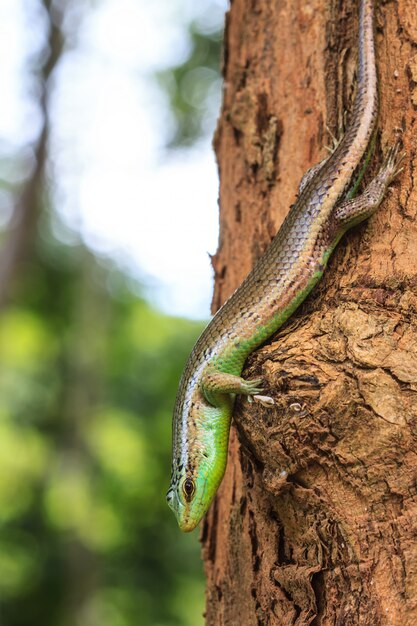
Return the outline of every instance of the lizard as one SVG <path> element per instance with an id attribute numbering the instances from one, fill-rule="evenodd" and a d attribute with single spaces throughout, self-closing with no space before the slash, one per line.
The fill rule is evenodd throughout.
<path id="1" fill-rule="evenodd" d="M 369 161 L 375 139 L 378 113 L 378 87 L 374 32 L 374 0 L 359 0 L 359 31 L 357 89 L 350 121 L 341 140 L 328 157 L 308 170 L 301 181 L 297 199 L 269 247 L 242 283 L 219 310 L 198 339 L 187 361 L 179 386 L 173 414 L 173 450 L 171 483 L 167 495 L 168 504 L 174 512 L 181 530 L 188 532 L 195 528 L 207 511 L 222 480 L 226 466 L 229 434 L 235 399 L 238 394 L 272 405 L 273 399 L 263 395 L 262 379 L 246 380 L 240 376 L 247 357 L 275 333 L 308 295 L 323 274 L 329 258 L 344 233 L 373 214 L 381 203 L 389 185 L 402 169 L 398 143 L 389 149 L 377 174 L 360 195 L 356 194 Z"/>

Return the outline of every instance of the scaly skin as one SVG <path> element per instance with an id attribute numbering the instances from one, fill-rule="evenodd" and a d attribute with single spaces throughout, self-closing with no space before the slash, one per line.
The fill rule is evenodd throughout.
<path id="1" fill-rule="evenodd" d="M 352 198 L 368 160 L 367 155 L 376 126 L 378 106 L 377 80 L 374 44 L 374 0 L 360 0 L 358 87 L 350 125 L 334 152 L 324 161 L 306 174 L 301 183 L 299 196 L 269 248 L 240 286 L 217 313 L 199 338 L 189 358 L 182 376 L 176 401 L 173 420 L 173 459 L 171 485 L 166 497 L 177 518 L 180 528 L 187 532 L 193 530 L 206 512 L 225 472 L 230 425 L 236 393 L 256 397 L 261 393 L 261 381 L 246 381 L 240 377 L 245 361 L 249 354 L 268 339 L 288 318 L 300 304 L 321 277 L 330 255 L 345 231 L 374 212 L 381 202 L 387 187 L 398 171 L 398 148 L 390 151 L 380 171 L 361 196 Z"/>

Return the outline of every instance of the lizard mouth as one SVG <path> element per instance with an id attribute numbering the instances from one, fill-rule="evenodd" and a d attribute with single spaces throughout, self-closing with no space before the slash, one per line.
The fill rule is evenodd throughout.
<path id="1" fill-rule="evenodd" d="M 186 518 L 188 519 L 180 520 L 179 522 L 179 526 L 181 531 L 188 533 L 194 530 L 198 524 L 200 520 L 196 519 Z"/>

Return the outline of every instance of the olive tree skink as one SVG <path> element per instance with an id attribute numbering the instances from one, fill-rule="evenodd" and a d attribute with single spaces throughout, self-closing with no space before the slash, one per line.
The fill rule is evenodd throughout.
<path id="1" fill-rule="evenodd" d="M 350 121 L 345 134 L 331 155 L 309 170 L 301 181 L 298 197 L 270 246 L 241 285 L 217 313 L 198 339 L 185 367 L 179 387 L 173 416 L 173 455 L 171 484 L 166 497 L 183 532 L 193 530 L 206 512 L 223 477 L 226 465 L 229 432 L 235 398 L 239 394 L 255 397 L 267 403 L 269 398 L 262 396 L 262 380 L 243 380 L 241 373 L 247 356 L 268 339 L 293 313 L 321 277 L 330 255 L 344 233 L 350 228 L 370 216 L 382 202 L 387 187 L 400 170 L 398 147 L 389 150 L 377 175 L 359 197 L 354 197 L 368 162 L 376 126 L 378 107 L 378 94 L 374 37 L 374 0 L 360 0 L 357 93 Z"/>

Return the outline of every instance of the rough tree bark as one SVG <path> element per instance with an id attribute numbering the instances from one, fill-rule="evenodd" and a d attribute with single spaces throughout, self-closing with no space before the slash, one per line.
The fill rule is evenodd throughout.
<path id="1" fill-rule="evenodd" d="M 202 530 L 203 551 L 208 582 L 206 619 L 207 625 L 367 625 L 414 626 L 417 622 L 417 393 L 417 185 L 416 123 L 417 89 L 417 14 L 414 0 L 381 1 L 377 10 L 377 42 L 381 103 L 377 148 L 367 179 L 376 172 L 383 148 L 401 135 L 407 155 L 405 168 L 376 215 L 346 236 L 332 258 L 323 281 L 301 308 L 270 342 L 250 358 L 243 375 L 265 378 L 267 393 L 275 398 L 276 408 L 269 409 L 239 400 L 232 430 L 227 473 Z M 357 44 L 357 0 L 233 0 L 226 24 L 224 73 L 225 85 L 223 109 L 215 141 L 220 173 L 221 236 L 218 251 L 213 260 L 216 278 L 213 310 L 217 309 L 247 273 L 273 237 L 294 198 L 302 173 L 325 154 L 326 124 L 334 131 L 352 104 Z"/>

